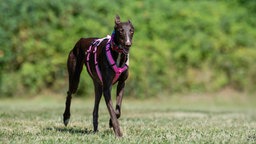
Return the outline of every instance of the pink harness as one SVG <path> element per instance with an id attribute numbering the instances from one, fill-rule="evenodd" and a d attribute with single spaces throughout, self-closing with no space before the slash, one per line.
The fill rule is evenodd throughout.
<path id="1" fill-rule="evenodd" d="M 108 39 L 108 41 L 106 45 L 106 54 L 108 61 L 112 68 L 115 73 L 114 80 L 113 78 L 112 84 L 116 83 L 116 82 L 122 73 L 128 69 L 129 61 L 129 57 L 128 57 L 126 62 L 124 66 L 122 67 L 118 67 L 111 54 L 110 47 L 111 49 L 111 40 L 112 40 L 110 36 L 108 35 L 107 37 L 95 40 L 92 45 L 91 44 L 89 48 L 86 52 L 87 57 L 86 58 L 86 66 L 91 77 L 93 77 L 90 67 L 89 62 L 90 58 L 90 54 L 94 54 L 94 63 L 96 72 L 98 77 L 101 82 L 101 84 L 103 83 L 102 80 L 102 76 L 98 65 L 97 56 L 97 48 L 103 40 Z"/>

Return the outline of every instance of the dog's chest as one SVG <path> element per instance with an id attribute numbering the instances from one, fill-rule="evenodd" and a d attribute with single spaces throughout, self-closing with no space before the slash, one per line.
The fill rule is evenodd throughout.
<path id="1" fill-rule="evenodd" d="M 121 53 L 118 53 L 116 57 L 114 58 L 116 59 L 115 62 L 117 66 L 117 67 L 121 67 L 126 64 L 128 67 L 129 65 L 129 55 L 125 55 Z"/>

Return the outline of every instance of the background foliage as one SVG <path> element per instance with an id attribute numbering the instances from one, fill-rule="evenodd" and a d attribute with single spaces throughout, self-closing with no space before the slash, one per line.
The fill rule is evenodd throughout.
<path id="1" fill-rule="evenodd" d="M 228 87 L 241 91 L 252 92 L 256 89 L 256 28 L 256 2 L 243 0 L 225 1 L 196 1 L 190 0 L 177 1 L 163 0 L 159 1 L 151 0 L 144 1 L 132 0 L 124 0 L 120 1 L 108 0 L 95 1 L 91 0 L 31 0 L 27 1 L 17 0 L 1 1 L 0 10 L 0 96 L 9 96 L 40 93 L 47 90 L 58 93 L 64 93 L 67 89 L 66 59 L 69 52 L 80 37 L 103 37 L 112 32 L 115 14 L 119 14 L 122 20 L 131 19 L 136 29 L 131 54 L 130 75 L 126 90 L 127 96 L 144 97 L 176 92 L 213 92 Z M 83 71 L 78 94 L 87 96 L 93 94 L 93 89 L 90 77 Z"/>

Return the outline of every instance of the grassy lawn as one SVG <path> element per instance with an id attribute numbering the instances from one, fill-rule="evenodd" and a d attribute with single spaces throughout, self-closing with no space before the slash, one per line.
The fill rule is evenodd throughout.
<path id="1" fill-rule="evenodd" d="M 62 123 L 62 114 L 64 110 L 65 97 L 45 96 L 41 96 L 36 98 L 26 99 L 0 99 L 0 143 L 20 143 L 24 144 L 29 143 L 33 144 L 38 143 L 92 143 L 172 143 L 256 143 L 256 100 L 253 96 L 248 97 L 237 94 L 230 96 L 226 94 L 207 95 L 199 94 L 201 95 L 175 96 L 153 98 L 146 100 L 140 100 L 124 98 L 120 122 L 124 137 L 119 139 L 115 137 L 113 131 L 108 128 L 108 124 L 109 116 L 104 102 L 102 98 L 99 114 L 99 132 L 95 134 L 92 131 L 93 128 L 92 123 L 93 99 L 89 99 L 73 98 L 71 109 L 71 118 L 70 123 L 66 128 Z"/>

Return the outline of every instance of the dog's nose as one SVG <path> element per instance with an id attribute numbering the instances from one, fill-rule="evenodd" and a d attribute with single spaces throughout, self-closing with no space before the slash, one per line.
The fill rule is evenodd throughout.
<path id="1" fill-rule="evenodd" d="M 126 47 L 130 47 L 131 46 L 131 42 L 130 41 L 126 41 L 125 44 Z"/>

